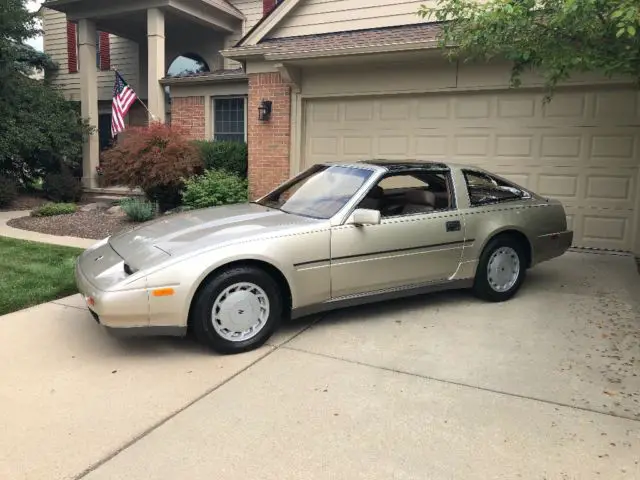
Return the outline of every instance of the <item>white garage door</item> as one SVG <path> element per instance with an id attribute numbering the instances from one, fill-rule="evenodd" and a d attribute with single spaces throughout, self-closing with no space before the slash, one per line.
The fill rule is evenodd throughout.
<path id="1" fill-rule="evenodd" d="M 567 210 L 569 223 L 575 234 L 574 245 L 619 250 L 631 250 L 639 165 L 640 106 L 638 93 L 632 90 L 574 90 L 558 92 L 550 104 L 543 105 L 541 93 L 520 91 L 481 93 L 469 93 L 315 99 L 305 101 L 304 164 L 342 160 L 354 161 L 370 158 L 444 160 L 477 165 L 504 176 L 540 194 L 562 200 Z"/>

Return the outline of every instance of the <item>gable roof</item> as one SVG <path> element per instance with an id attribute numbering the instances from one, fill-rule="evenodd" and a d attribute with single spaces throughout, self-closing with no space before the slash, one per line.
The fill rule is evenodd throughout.
<path id="1" fill-rule="evenodd" d="M 238 59 L 256 56 L 261 56 L 267 59 L 300 58 L 355 53 L 359 53 L 363 50 L 388 51 L 395 51 L 430 48 L 437 48 L 440 34 L 442 30 L 440 22 L 430 22 L 417 24 L 310 35 L 269 39 L 265 39 L 256 45 L 238 46 L 221 52 L 225 57 Z"/>
<path id="2" fill-rule="evenodd" d="M 275 7 L 266 15 L 261 18 L 240 40 L 235 46 L 238 47 L 254 45 L 261 41 L 266 35 L 274 29 L 285 16 L 299 4 L 303 0 L 283 0 L 280 2 L 276 3 Z"/>

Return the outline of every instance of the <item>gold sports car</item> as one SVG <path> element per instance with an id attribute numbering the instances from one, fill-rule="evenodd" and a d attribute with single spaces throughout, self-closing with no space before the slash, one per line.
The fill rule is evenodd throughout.
<path id="1" fill-rule="evenodd" d="M 281 320 L 346 306 L 453 288 L 471 288 L 477 296 L 488 301 L 503 301 L 512 297 L 521 286 L 528 268 L 563 254 L 572 244 L 573 232 L 568 230 L 564 208 L 559 201 L 542 197 L 496 175 L 474 167 L 443 163 L 369 161 L 314 165 L 255 202 L 190 211 L 164 217 L 100 241 L 81 255 L 76 265 L 76 283 L 95 319 L 106 327 L 125 332 L 183 335 L 188 331 L 220 353 L 235 353 L 259 347 L 273 334 Z"/>

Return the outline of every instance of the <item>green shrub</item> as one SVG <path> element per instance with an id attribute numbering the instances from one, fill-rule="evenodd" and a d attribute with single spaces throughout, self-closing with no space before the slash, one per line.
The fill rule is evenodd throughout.
<path id="1" fill-rule="evenodd" d="M 55 202 L 76 202 L 80 200 L 82 193 L 82 189 L 80 180 L 67 171 L 64 171 L 59 173 L 52 173 L 45 175 L 43 183 L 43 190 L 47 198 Z"/>
<path id="2" fill-rule="evenodd" d="M 206 169 L 211 170 L 225 170 L 243 177 L 247 177 L 248 151 L 247 144 L 243 142 L 223 141 L 196 141 L 203 163 Z"/>
<path id="3" fill-rule="evenodd" d="M 77 211 L 77 205 L 73 203 L 53 203 L 49 202 L 40 206 L 31 211 L 31 216 L 38 217 L 46 217 L 59 215 L 72 214 Z"/>
<path id="4" fill-rule="evenodd" d="M 190 178 L 185 181 L 185 188 L 182 194 L 184 206 L 195 208 L 204 208 L 221 205 L 246 202 L 248 195 L 248 185 L 246 180 L 238 176 L 223 170 L 207 170 L 204 174 Z"/>
<path id="5" fill-rule="evenodd" d="M 153 219 L 155 215 L 155 208 L 154 204 L 144 199 L 132 198 L 127 198 L 120 201 L 120 206 L 129 219 L 136 222 L 145 222 Z"/>
<path id="6" fill-rule="evenodd" d="M 4 207 L 8 206 L 16 199 L 18 194 L 17 189 L 16 183 L 12 180 L 6 177 L 0 176 L 0 207 Z"/>

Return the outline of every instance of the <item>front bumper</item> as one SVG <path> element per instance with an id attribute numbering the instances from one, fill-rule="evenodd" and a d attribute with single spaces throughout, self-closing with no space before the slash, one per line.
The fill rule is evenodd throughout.
<path id="1" fill-rule="evenodd" d="M 120 291 L 108 291 L 97 288 L 88 278 L 87 274 L 82 270 L 82 263 L 79 258 L 75 268 L 75 278 L 78 291 L 83 297 L 89 311 L 96 322 L 102 326 L 107 328 L 111 334 L 118 336 L 150 336 L 154 335 L 185 336 L 187 329 L 186 325 L 180 326 L 150 325 L 150 317 L 149 292 L 145 289 L 136 289 Z"/>
<path id="2" fill-rule="evenodd" d="M 119 291 L 107 291 L 97 288 L 88 278 L 82 268 L 80 258 L 75 267 L 75 279 L 78 290 L 83 297 L 87 306 L 95 320 L 102 325 L 113 328 L 145 327 L 149 325 L 149 315 L 148 296 L 146 290 L 142 289 Z"/>

